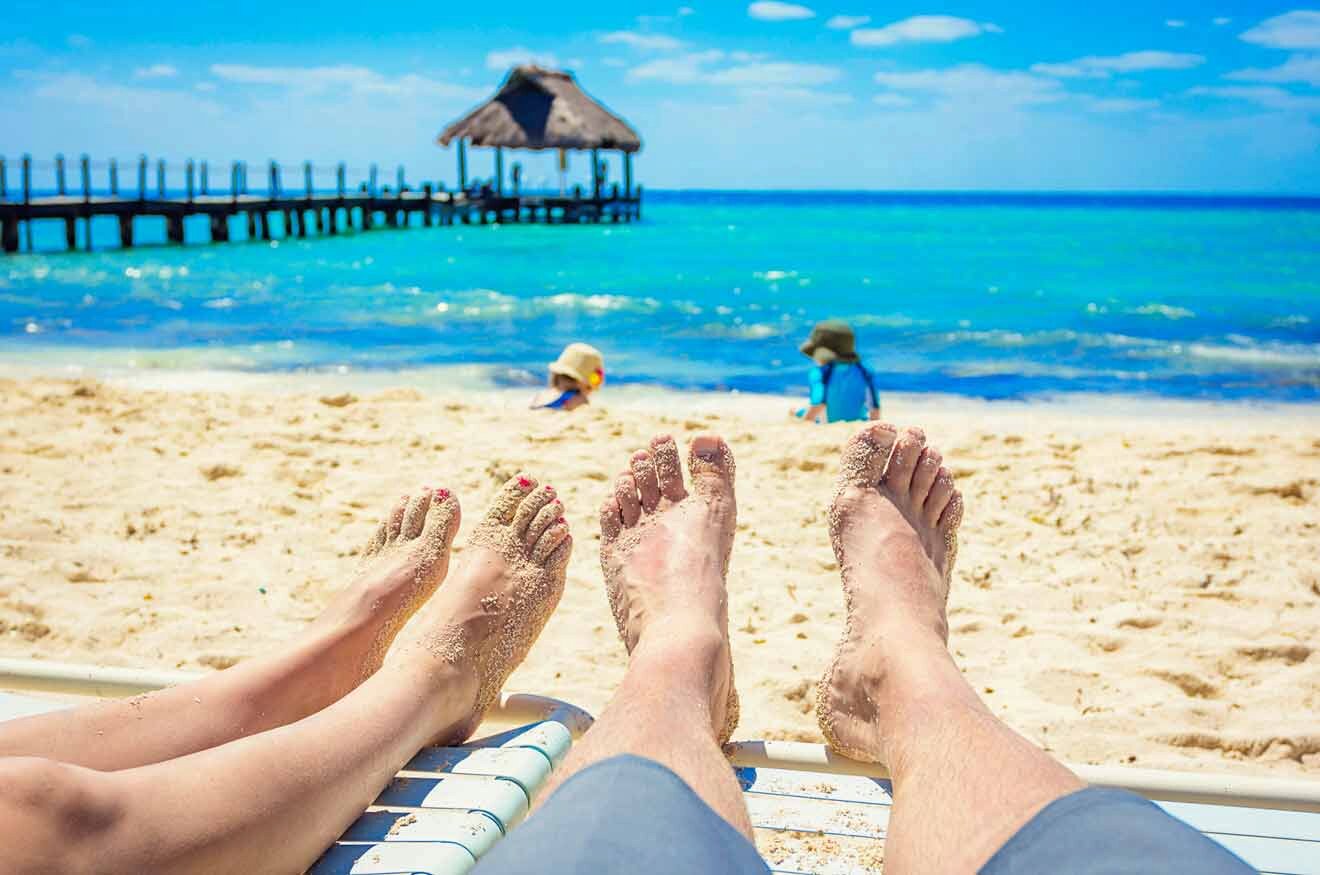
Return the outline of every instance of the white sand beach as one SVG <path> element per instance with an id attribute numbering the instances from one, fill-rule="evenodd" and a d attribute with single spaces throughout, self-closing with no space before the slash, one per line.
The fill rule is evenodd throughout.
<path id="1" fill-rule="evenodd" d="M 596 510 L 614 473 L 655 433 L 721 432 L 737 455 L 740 520 L 730 579 L 733 647 L 744 711 L 736 737 L 818 741 L 812 690 L 841 629 L 842 599 L 824 522 L 840 445 L 855 426 L 805 426 L 786 419 L 787 402 L 763 397 L 605 392 L 599 404 L 573 415 L 528 414 L 522 396 L 370 387 L 322 378 L 219 379 L 192 388 L 24 377 L 0 381 L 0 655 L 131 666 L 219 670 L 292 636 L 351 577 L 358 552 L 393 499 L 422 484 L 450 487 L 473 519 L 500 482 L 521 468 L 558 487 L 578 542 L 561 607 L 509 688 L 565 698 L 599 714 L 625 666 L 603 593 L 597 555 Z M 967 506 L 950 605 L 951 647 L 975 686 L 1010 724 L 1066 761 L 1320 778 L 1320 437 L 1320 409 L 1123 401 L 1031 405 L 899 396 L 887 399 L 886 419 L 923 426 L 958 478 Z"/>

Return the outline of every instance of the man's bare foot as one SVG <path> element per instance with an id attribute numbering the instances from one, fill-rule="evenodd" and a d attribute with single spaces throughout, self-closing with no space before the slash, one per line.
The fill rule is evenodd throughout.
<path id="1" fill-rule="evenodd" d="M 308 631 L 311 640 L 323 640 L 327 646 L 319 648 L 314 668 L 325 675 L 321 683 L 307 682 L 328 695 L 327 702 L 337 700 L 379 669 L 392 642 L 411 616 L 430 598 L 447 574 L 452 543 L 460 525 L 461 513 L 457 499 L 447 490 L 424 487 L 412 494 L 403 496 L 380 524 L 367 545 L 353 584 L 338 596 Z"/>
<path id="2" fill-rule="evenodd" d="M 506 679 L 525 657 L 561 598 L 572 541 L 561 504 L 551 486 L 541 487 L 528 475 L 518 475 L 505 484 L 471 537 L 461 565 L 438 594 L 421 611 L 389 655 L 390 663 L 421 670 L 431 679 L 443 682 L 443 701 L 437 711 L 437 743 L 456 743 L 468 737 L 479 725 L 486 711 L 495 701 Z"/>
<path id="3" fill-rule="evenodd" d="M 918 429 L 908 429 L 900 436 L 892 425 L 878 423 L 865 427 L 843 449 L 838 488 L 830 510 L 830 536 L 842 574 L 846 608 L 845 630 L 832 663 L 817 688 L 817 718 L 829 745 L 854 760 L 879 761 L 883 755 L 882 740 L 886 690 L 896 664 L 926 658 L 934 649 L 946 655 L 947 625 L 945 610 L 963 505 L 938 451 L 925 447 L 925 435 Z"/>
<path id="4" fill-rule="evenodd" d="M 712 728 L 721 744 L 727 742 L 738 722 L 739 707 L 728 640 L 727 575 L 736 524 L 733 456 L 722 438 L 700 435 L 691 444 L 688 464 L 693 494 L 685 489 L 678 450 L 671 436 L 655 437 L 649 450 L 633 454 L 628 471 L 618 476 L 613 495 L 603 504 L 601 515 L 602 534 L 601 561 L 610 605 L 621 637 L 630 655 L 644 636 L 650 641 L 663 636 L 680 645 L 696 640 L 710 642 L 724 653 L 715 663 L 728 668 L 710 681 Z"/>

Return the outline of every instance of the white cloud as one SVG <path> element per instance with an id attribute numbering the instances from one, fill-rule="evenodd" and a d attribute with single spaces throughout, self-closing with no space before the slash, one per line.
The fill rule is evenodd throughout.
<path id="1" fill-rule="evenodd" d="M 853 45 L 866 47 L 887 46 L 905 42 L 925 42 L 946 43 L 987 33 L 1000 33 L 1002 29 L 991 23 L 981 23 L 968 19 L 942 15 L 920 15 L 891 23 L 881 28 L 855 29 L 849 37 Z"/>
<path id="2" fill-rule="evenodd" d="M 1154 70 L 1174 70 L 1189 69 L 1203 64 L 1206 60 L 1203 56 L 1195 54 L 1147 50 L 1126 53 L 1115 56 L 1089 56 L 1062 63 L 1038 63 L 1031 66 L 1031 71 L 1041 75 L 1063 78 L 1108 78 L 1114 73 L 1133 73 Z"/>
<path id="3" fill-rule="evenodd" d="M 93 40 L 89 37 L 85 35 L 77 33 L 72 33 L 67 36 L 65 41 L 68 47 L 75 49 L 85 49 L 93 45 Z"/>
<path id="4" fill-rule="evenodd" d="M 1090 98 L 1084 104 L 1094 112 L 1112 113 L 1136 112 L 1158 108 L 1160 104 L 1159 100 L 1151 99 L 1129 98 Z"/>
<path id="5" fill-rule="evenodd" d="M 1232 22 L 1232 17 L 1220 16 L 1212 19 L 1212 23 L 1216 26 L 1223 26 Z"/>
<path id="6" fill-rule="evenodd" d="M 837 81 L 843 75 L 839 68 L 815 64 L 758 60 L 765 56 L 739 52 L 727 53 L 720 50 L 706 50 L 647 62 L 629 71 L 628 78 L 635 81 L 660 81 L 672 84 L 703 84 L 741 89 L 807 89 Z"/>
<path id="7" fill-rule="evenodd" d="M 655 51 L 672 51 L 680 49 L 686 44 L 682 41 L 669 35 L 629 31 L 613 31 L 601 35 L 597 40 L 603 44 L 623 44 L 637 49 Z"/>
<path id="8" fill-rule="evenodd" d="M 866 15 L 835 15 L 826 22 L 826 27 L 831 29 L 848 30 L 867 24 L 871 21 L 871 17 Z"/>
<path id="9" fill-rule="evenodd" d="M 1230 80 L 1281 83 L 1302 83 L 1320 88 L 1320 55 L 1297 54 L 1290 57 L 1280 66 L 1265 69 L 1251 68 L 1229 72 L 1224 77 Z"/>
<path id="10" fill-rule="evenodd" d="M 799 87 L 753 87 L 739 89 L 738 93 L 740 97 L 751 100 L 794 101 L 808 102 L 818 105 L 836 106 L 849 104 L 854 100 L 852 96 L 844 93 L 820 91 L 815 89 Z"/>
<path id="11" fill-rule="evenodd" d="M 241 84 L 275 86 L 310 94 L 331 92 L 382 97 L 426 97 L 476 99 L 486 94 L 485 90 L 440 81 L 416 74 L 390 77 L 368 68 L 349 65 L 310 67 L 270 67 L 228 64 L 215 64 L 210 67 L 211 74 L 223 80 Z"/>
<path id="12" fill-rule="evenodd" d="M 1320 112 L 1320 97 L 1297 95 L 1276 86 L 1198 86 L 1188 90 L 1186 94 L 1252 102 L 1265 108 L 1279 110 L 1299 110 L 1305 112 Z"/>
<path id="13" fill-rule="evenodd" d="M 1170 28 L 1185 28 L 1187 23 L 1185 20 L 1177 19 L 1165 19 L 1165 25 Z"/>
<path id="14" fill-rule="evenodd" d="M 534 64 L 545 67 L 556 68 L 561 66 L 558 57 L 550 52 L 540 52 L 521 46 L 516 46 L 508 49 L 491 51 L 487 53 L 485 63 L 486 69 L 503 72 L 514 66 L 525 64 Z"/>
<path id="15" fill-rule="evenodd" d="M 174 66 L 167 64 L 159 63 L 148 66 L 136 68 L 133 73 L 135 78 L 170 78 L 178 75 L 178 71 Z"/>
<path id="16" fill-rule="evenodd" d="M 817 64 L 782 62 L 764 62 L 735 66 L 712 72 L 706 79 L 710 84 L 740 87 L 812 87 L 837 81 L 842 74 L 838 68 Z"/>
<path id="17" fill-rule="evenodd" d="M 1320 48 L 1320 11 L 1306 10 L 1296 10 L 1264 20 L 1240 35 L 1240 39 L 1251 43 L 1273 48 L 1288 49 L 1309 49 Z"/>
<path id="18" fill-rule="evenodd" d="M 784 21 L 809 19 L 815 17 L 815 11 L 805 6 L 773 0 L 759 0 L 748 5 L 747 13 L 752 18 L 765 21 Z"/>
<path id="19" fill-rule="evenodd" d="M 891 93 L 884 93 L 873 96 L 872 101 L 874 104 L 885 107 L 896 108 L 908 107 L 916 103 L 912 98 L 901 94 Z"/>
<path id="20" fill-rule="evenodd" d="M 1052 102 L 1061 99 L 1065 94 L 1057 80 L 1020 71 L 1001 71 L 978 64 L 966 64 L 948 68 L 898 72 L 879 72 L 873 75 L 876 82 L 896 92 L 919 93 L 951 101 L 975 100 L 984 104 L 1031 104 Z"/>

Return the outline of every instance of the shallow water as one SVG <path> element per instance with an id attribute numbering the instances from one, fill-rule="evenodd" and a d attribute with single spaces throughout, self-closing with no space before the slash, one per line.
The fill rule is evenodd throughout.
<path id="1" fill-rule="evenodd" d="M 806 361 L 795 349 L 815 320 L 833 316 L 853 320 L 866 359 L 891 389 L 1019 398 L 1072 392 L 1135 393 L 1203 399 L 1320 400 L 1320 201 L 1294 199 L 945 195 L 649 193 L 643 223 L 627 226 L 418 228 L 303 241 L 206 246 L 204 224 L 188 226 L 189 246 L 25 255 L 0 259 L 0 360 L 57 367 L 352 371 L 465 365 L 465 379 L 502 385 L 540 382 L 544 365 L 566 341 L 585 339 L 606 351 L 610 381 L 658 383 L 684 388 L 794 391 L 803 384 Z M 37 248 L 58 249 L 63 228 L 51 222 L 36 229 Z M 163 222 L 140 221 L 139 241 L 163 240 Z M 115 240 L 112 224 L 94 225 L 93 241 L 108 246 Z"/>

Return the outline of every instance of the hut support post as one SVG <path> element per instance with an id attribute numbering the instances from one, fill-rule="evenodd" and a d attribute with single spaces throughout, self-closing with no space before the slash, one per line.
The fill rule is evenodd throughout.
<path id="1" fill-rule="evenodd" d="M 466 144 L 464 139 L 459 139 L 457 146 L 458 178 L 458 187 L 460 191 L 466 191 L 467 187 L 467 175 Z"/>
<path id="2" fill-rule="evenodd" d="M 503 151 L 502 147 L 497 147 L 495 151 L 495 190 L 496 194 L 502 196 L 504 191 L 504 172 Z"/>
<path id="3" fill-rule="evenodd" d="M 630 198 L 632 195 L 633 182 L 632 161 L 632 154 L 629 152 L 623 152 L 624 170 L 624 189 L 625 197 Z"/>
<path id="4" fill-rule="evenodd" d="M 592 178 L 592 185 L 593 199 L 599 200 L 601 193 L 601 168 L 598 148 L 591 150 Z"/>

